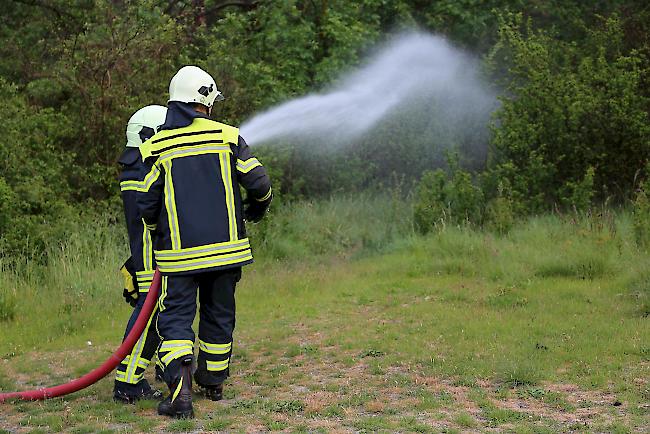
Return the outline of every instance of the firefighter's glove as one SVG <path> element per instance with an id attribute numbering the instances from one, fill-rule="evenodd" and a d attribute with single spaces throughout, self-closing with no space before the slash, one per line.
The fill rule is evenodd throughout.
<path id="1" fill-rule="evenodd" d="M 248 206 L 244 210 L 244 217 L 247 222 L 257 223 L 257 222 L 261 221 L 265 214 L 267 210 L 267 206 L 259 202 L 251 201 Z"/>
<path id="2" fill-rule="evenodd" d="M 138 288 L 131 270 L 131 263 L 132 259 L 130 257 L 119 270 L 124 280 L 123 296 L 126 302 L 132 306 L 135 307 L 137 303 L 139 295 Z"/>

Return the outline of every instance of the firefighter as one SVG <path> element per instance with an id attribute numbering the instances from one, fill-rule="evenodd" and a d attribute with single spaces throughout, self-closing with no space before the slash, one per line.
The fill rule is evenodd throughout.
<path id="1" fill-rule="evenodd" d="M 243 221 L 256 222 L 263 217 L 272 199 L 271 183 L 264 167 L 253 155 L 236 128 L 210 119 L 213 103 L 224 99 L 213 78 L 206 72 L 195 66 L 187 66 L 180 69 L 170 82 L 168 109 L 165 122 L 158 133 L 140 147 L 145 170 L 142 188 L 137 194 L 137 201 L 145 224 L 155 235 L 154 255 L 162 277 L 162 283 L 157 328 L 162 341 L 157 354 L 164 367 L 164 377 L 171 394 L 159 404 L 158 413 L 174 417 L 193 417 L 192 396 L 192 374 L 194 335 L 192 324 L 196 314 L 197 288 L 200 306 L 199 317 L 197 366 L 193 378 L 210 400 L 222 399 L 224 381 L 228 378 L 235 323 L 235 287 L 241 276 L 241 267 L 254 261 Z M 246 190 L 246 202 L 241 199 L 240 186 Z"/>
<path id="2" fill-rule="evenodd" d="M 159 105 L 152 105 L 141 108 L 129 119 L 126 131 L 127 142 L 126 148 L 118 160 L 121 169 L 119 177 L 129 240 L 131 256 L 123 266 L 121 270 L 125 278 L 124 298 L 135 307 L 126 327 L 125 338 L 129 333 L 139 315 L 152 281 L 155 268 L 151 235 L 144 225 L 136 201 L 136 193 L 141 187 L 140 179 L 142 162 L 139 149 L 140 145 L 155 134 L 156 128 L 164 122 L 167 108 Z M 155 326 L 158 309 L 155 309 L 143 333 L 128 356 L 122 361 L 117 370 L 113 395 L 115 401 L 133 404 L 140 399 L 162 399 L 162 393 L 152 388 L 144 377 L 144 372 L 155 354 L 160 341 Z"/>

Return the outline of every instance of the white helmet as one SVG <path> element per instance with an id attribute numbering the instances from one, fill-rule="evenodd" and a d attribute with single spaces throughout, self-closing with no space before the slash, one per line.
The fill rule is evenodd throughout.
<path id="1" fill-rule="evenodd" d="M 128 121 L 126 132 L 127 142 L 126 147 L 138 147 L 156 133 L 157 128 L 165 122 L 167 108 L 159 105 L 150 105 L 142 108 L 135 112 Z"/>
<path id="2" fill-rule="evenodd" d="M 196 66 L 185 66 L 178 71 L 171 80 L 169 87 L 170 101 L 176 101 L 188 103 L 198 103 L 211 108 L 215 100 L 220 101 L 224 99 L 213 78 L 206 72 Z"/>

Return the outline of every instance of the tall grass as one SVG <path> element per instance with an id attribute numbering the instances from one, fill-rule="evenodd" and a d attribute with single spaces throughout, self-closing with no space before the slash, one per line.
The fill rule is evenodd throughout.
<path id="1" fill-rule="evenodd" d="M 249 227 L 258 266 L 266 267 L 277 262 L 314 264 L 324 257 L 358 258 L 382 253 L 399 252 L 390 262 L 388 276 L 394 267 L 409 270 L 410 275 L 435 276 L 450 275 L 473 276 L 504 283 L 504 290 L 485 301 L 496 306 L 522 302 L 513 288 L 535 279 L 593 279 L 606 276 L 620 282 L 620 293 L 635 299 L 638 307 L 637 315 L 648 315 L 650 308 L 650 257 L 636 248 L 631 220 L 627 213 L 562 217 L 555 215 L 539 217 L 520 222 L 506 235 L 460 227 L 449 227 L 425 238 L 414 234 L 411 204 L 396 194 L 333 197 L 329 199 L 287 204 L 277 204 L 264 222 Z M 9 352 L 34 348 L 59 348 L 67 342 L 83 342 L 94 339 L 113 340 L 121 334 L 129 309 L 121 297 L 121 283 L 117 270 L 128 255 L 125 231 L 120 223 L 111 222 L 111 218 L 101 217 L 80 225 L 65 241 L 47 247 L 44 261 L 31 261 L 23 257 L 0 257 L 0 325 L 3 330 L 3 341 L 9 344 Z"/>
<path id="2" fill-rule="evenodd" d="M 350 256 L 362 253 L 378 252 L 392 243 L 412 236 L 414 234 L 411 204 L 396 192 L 390 194 L 382 195 L 359 194 L 334 197 L 322 200 L 296 202 L 284 206 L 274 203 L 269 217 L 257 225 L 251 225 L 250 232 L 257 250 L 264 259 L 294 259 L 303 260 L 315 255 L 329 254 Z"/>
<path id="3" fill-rule="evenodd" d="M 10 353 L 20 352 L 30 349 L 60 348 L 62 342 L 86 340 L 111 335 L 114 327 L 123 327 L 124 309 L 118 302 L 121 291 L 118 270 L 124 260 L 128 257 L 126 239 L 122 227 L 111 224 L 107 218 L 100 216 L 77 226 L 77 231 L 69 234 L 65 241 L 49 245 L 37 261 L 26 257 L 0 257 L 0 320 L 3 330 L 3 342 L 11 344 L 10 348 L 4 347 Z"/>
<path id="4" fill-rule="evenodd" d="M 121 222 L 115 222 L 113 216 L 97 216 L 81 224 L 63 241 L 50 244 L 38 257 L 0 255 L 0 325 L 3 331 L 3 342 L 10 344 L 7 354 L 36 349 L 58 348 L 71 343 L 84 343 L 92 339 L 113 341 L 122 334 L 129 308 L 122 301 L 118 270 L 129 254 L 125 230 Z M 357 255 L 363 252 L 377 251 L 412 233 L 409 204 L 392 196 L 381 197 L 361 195 L 282 205 L 274 204 L 274 210 L 266 220 L 257 225 L 249 225 L 257 262 L 265 262 L 277 260 L 302 261 L 325 255 Z"/>

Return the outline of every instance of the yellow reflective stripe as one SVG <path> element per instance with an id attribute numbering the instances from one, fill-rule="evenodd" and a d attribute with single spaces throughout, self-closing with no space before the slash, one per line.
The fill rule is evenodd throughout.
<path id="1" fill-rule="evenodd" d="M 257 167 L 261 167 L 263 165 L 255 158 L 249 158 L 249 159 L 244 161 L 244 160 L 237 159 L 237 162 L 236 167 L 239 172 L 243 173 L 247 173 Z"/>
<path id="2" fill-rule="evenodd" d="M 189 126 L 182 128 L 171 130 L 164 130 L 157 133 L 152 138 L 141 145 L 140 150 L 143 161 L 150 157 L 163 153 L 159 152 L 172 146 L 177 146 L 186 144 L 190 145 L 196 142 L 204 142 L 209 140 L 220 141 L 224 144 L 237 144 L 239 135 L 237 128 L 208 119 L 200 118 L 196 118 Z M 221 130 L 220 133 L 214 131 Z"/>
<path id="3" fill-rule="evenodd" d="M 120 182 L 120 187 L 121 191 L 144 191 L 143 189 L 143 185 L 140 181 L 130 180 L 126 180 L 128 181 L 124 181 Z"/>
<path id="4" fill-rule="evenodd" d="M 126 372 L 126 381 L 131 384 L 134 380 L 139 361 L 145 359 L 141 359 L 142 352 L 144 348 L 144 345 L 148 335 L 151 322 L 155 315 L 155 308 L 148 320 L 147 325 L 132 351 L 129 358 L 129 361 Z M 148 362 L 144 367 L 146 369 Z"/>
<path id="5" fill-rule="evenodd" d="M 142 234 L 143 246 L 142 254 L 143 260 L 143 265 L 146 270 L 151 270 L 153 267 L 153 253 L 151 236 L 149 231 L 146 225 L 143 229 L 143 236 Z M 140 278 L 139 273 L 143 272 L 136 272 L 136 277 Z M 148 271 L 146 272 L 151 273 L 151 278 L 153 278 L 153 272 Z"/>
<path id="6" fill-rule="evenodd" d="M 177 397 L 182 387 L 183 381 L 183 377 L 181 376 L 180 380 L 173 394 L 172 399 L 171 401 L 173 402 Z"/>
<path id="7" fill-rule="evenodd" d="M 171 273 L 176 272 L 197 270 L 206 268 L 222 266 L 243 263 L 253 259 L 250 249 L 244 250 L 246 251 L 230 254 L 207 258 L 198 258 L 193 260 L 181 261 L 169 264 L 158 263 L 158 267 L 162 273 Z"/>
<path id="8" fill-rule="evenodd" d="M 154 270 L 143 270 L 139 271 L 136 271 L 136 276 L 138 280 L 143 279 L 149 279 L 149 280 L 153 279 L 155 272 Z"/>
<path id="9" fill-rule="evenodd" d="M 165 340 L 160 346 L 160 351 L 168 351 L 174 349 L 186 347 L 192 348 L 194 344 L 193 341 L 189 340 Z"/>
<path id="10" fill-rule="evenodd" d="M 158 308 L 160 312 L 164 311 L 165 310 L 164 301 L 166 297 L 167 293 L 167 289 L 168 277 L 166 276 L 162 276 L 161 293 L 158 300 Z M 158 326 L 156 322 L 156 331 L 157 329 L 159 336 Z"/>
<path id="11" fill-rule="evenodd" d="M 232 342 L 225 344 L 213 344 L 209 343 L 199 340 L 199 349 L 206 353 L 213 354 L 226 354 L 231 350 L 232 346 Z"/>
<path id="12" fill-rule="evenodd" d="M 160 171 L 156 164 L 154 164 L 151 169 L 150 171 L 145 177 L 141 185 L 142 189 L 137 191 L 147 192 L 154 182 L 158 179 L 160 175 Z"/>
<path id="13" fill-rule="evenodd" d="M 231 154 L 232 151 L 229 145 L 203 145 L 193 146 L 190 142 L 187 147 L 172 150 L 162 153 L 159 161 L 164 162 L 179 158 L 193 156 L 211 154 Z"/>
<path id="14" fill-rule="evenodd" d="M 149 290 L 152 282 L 150 281 L 148 282 L 140 282 L 138 285 L 138 292 L 143 293 L 148 293 Z"/>
<path id="15" fill-rule="evenodd" d="M 166 173 L 165 187 L 166 191 L 165 198 L 165 205 L 167 210 L 169 229 L 170 227 L 170 234 L 172 249 L 176 249 L 180 248 L 181 244 L 180 232 L 179 230 L 178 219 L 174 189 L 172 179 L 172 160 L 168 160 L 162 163 Z"/>
<path id="16" fill-rule="evenodd" d="M 218 243 L 176 250 L 159 250 L 155 251 L 156 258 L 160 261 L 164 262 L 169 261 L 186 259 L 190 259 L 197 256 L 208 256 L 212 254 L 222 254 L 229 253 L 236 250 L 241 250 L 250 248 L 250 243 L 247 237 L 243 239 L 233 242 Z"/>
<path id="17" fill-rule="evenodd" d="M 222 371 L 228 368 L 229 364 L 229 358 L 223 361 L 206 361 L 206 366 L 208 371 Z"/>
<path id="18" fill-rule="evenodd" d="M 272 188 L 269 188 L 269 189 L 268 193 L 261 198 L 260 199 L 256 199 L 256 201 L 262 202 L 267 200 L 271 197 L 272 193 Z"/>
<path id="19" fill-rule="evenodd" d="M 233 185 L 230 169 L 229 155 L 221 154 L 219 156 L 222 181 L 224 186 L 229 228 L 230 241 L 234 241 L 237 240 L 237 232 L 235 212 L 234 195 L 232 183 Z"/>
<path id="20" fill-rule="evenodd" d="M 150 361 L 141 357 L 137 359 L 137 364 L 139 368 L 144 368 L 145 370 L 148 365 L 149 365 Z M 124 366 L 127 367 L 131 360 L 131 355 L 127 355 L 127 357 L 121 362 L 120 366 Z"/>
<path id="21" fill-rule="evenodd" d="M 183 348 L 185 349 L 181 349 L 174 351 L 170 352 L 161 358 L 161 362 L 166 365 L 167 365 L 172 361 L 181 357 L 189 355 L 193 355 L 193 353 L 192 349 Z"/>
<path id="22" fill-rule="evenodd" d="M 117 371 L 115 379 L 120 382 L 131 384 L 136 384 L 141 381 L 144 377 L 144 372 L 137 374 L 132 377 L 131 381 L 127 381 L 127 377 L 125 373 L 122 371 Z"/>
<path id="23" fill-rule="evenodd" d="M 192 124 L 186 127 L 172 130 L 163 130 L 154 135 L 151 139 L 141 145 L 140 150 L 143 161 L 157 153 L 161 150 L 169 147 L 193 141 L 203 141 L 208 140 L 216 135 L 213 131 L 219 128 L 215 125 L 203 125 L 195 120 Z M 193 135 L 185 136 L 181 136 L 174 138 L 168 138 L 180 135 L 190 133 Z M 221 139 L 219 136 L 215 139 Z"/>
<path id="24" fill-rule="evenodd" d="M 224 255 L 238 251 L 250 249 L 251 245 L 247 238 L 236 242 L 229 242 L 219 246 L 216 246 L 212 244 L 203 246 L 199 249 L 194 248 L 194 250 L 181 249 L 176 251 L 168 250 L 156 250 L 156 257 L 158 261 L 163 263 L 201 257 L 218 256 Z"/>
<path id="25" fill-rule="evenodd" d="M 217 122 L 217 124 L 222 131 L 222 135 L 224 143 L 229 143 L 234 145 L 238 145 L 239 129 L 226 124 L 222 124 Z M 202 123 L 203 119 L 201 122 Z"/>

